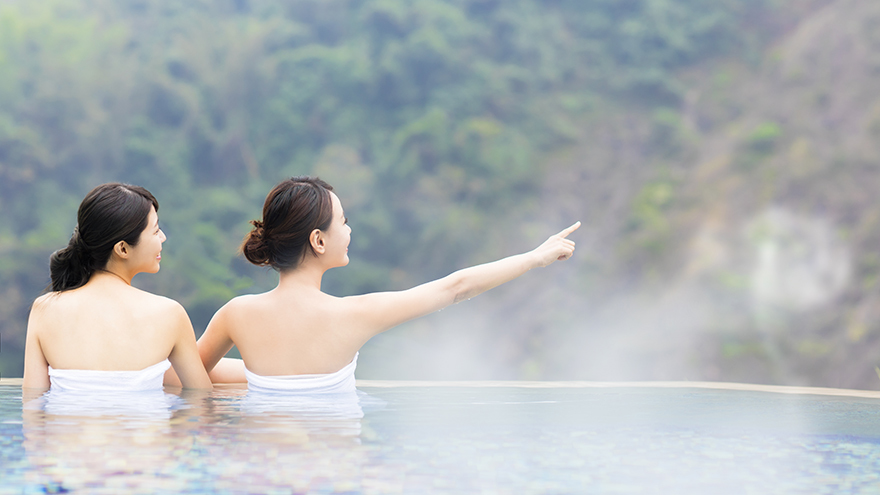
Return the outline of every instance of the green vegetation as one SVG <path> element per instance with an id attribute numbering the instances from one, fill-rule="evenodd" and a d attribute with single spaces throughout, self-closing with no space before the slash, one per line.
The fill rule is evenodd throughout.
<path id="1" fill-rule="evenodd" d="M 758 179 L 762 204 L 785 198 L 796 186 L 786 182 L 782 156 L 804 157 L 800 178 L 820 177 L 822 167 L 808 168 L 812 141 L 797 145 L 798 129 L 780 115 L 762 114 L 730 131 L 750 102 L 735 99 L 737 87 L 751 70 L 761 72 L 765 50 L 791 20 L 809 13 L 821 0 L 788 7 L 771 0 L 294 0 L 162 1 L 8 0 L 0 3 L 0 266 L 0 374 L 18 375 L 28 306 L 48 282 L 47 255 L 67 243 L 81 196 L 99 182 L 121 181 L 144 185 L 159 197 L 161 221 L 169 240 L 161 274 L 135 281 L 143 287 L 182 301 L 200 332 L 216 308 L 235 295 L 272 286 L 272 275 L 252 268 L 236 256 L 237 247 L 272 184 L 289 175 L 317 174 L 337 187 L 354 228 L 351 269 L 327 275 L 326 288 L 337 295 L 400 287 L 511 251 L 510 242 L 522 243 L 522 231 L 546 235 L 534 227 L 545 218 L 548 183 L 576 168 L 593 178 L 626 176 L 621 202 L 608 189 L 569 210 L 598 215 L 618 205 L 625 211 L 611 219 L 607 238 L 620 257 L 599 262 L 584 253 L 591 290 L 632 290 L 645 280 L 663 281 L 681 269 L 688 237 L 697 229 L 696 211 L 707 214 L 716 186 L 747 203 L 744 183 Z M 713 133 L 729 135 L 728 155 L 702 152 Z M 740 294 L 749 289 L 741 275 L 727 268 L 726 291 Z M 548 159 L 586 145 L 592 154 L 587 161 Z M 719 353 L 730 360 L 740 354 L 718 344 Z M 638 163 L 626 171 L 625 151 Z M 549 369 L 546 363 L 531 362 L 530 369 Z M 800 346 L 816 357 L 818 347 Z"/>

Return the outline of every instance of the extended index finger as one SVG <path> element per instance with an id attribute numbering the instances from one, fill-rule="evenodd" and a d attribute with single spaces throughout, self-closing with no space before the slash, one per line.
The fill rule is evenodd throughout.
<path id="1" fill-rule="evenodd" d="M 565 229 L 557 234 L 560 237 L 564 238 L 576 230 L 580 227 L 581 223 L 582 222 L 578 221 L 576 223 Z"/>

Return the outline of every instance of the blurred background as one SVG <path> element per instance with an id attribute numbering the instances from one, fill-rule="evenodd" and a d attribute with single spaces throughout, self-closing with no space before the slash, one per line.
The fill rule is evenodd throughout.
<path id="1" fill-rule="evenodd" d="M 579 219 L 576 257 L 375 338 L 360 352 L 359 379 L 709 380 L 880 389 L 880 208 L 880 3 L 861 0 L 443 0 L 0 0 L 0 375 L 20 377 L 28 307 L 48 284 L 48 255 L 68 243 L 82 196 L 100 182 L 121 181 L 146 186 L 160 199 L 160 222 L 167 235 L 160 274 L 135 277 L 135 286 L 179 300 L 188 310 L 198 335 L 218 308 L 235 295 L 269 290 L 278 279 L 273 271 L 249 266 L 236 252 L 271 186 L 290 175 L 316 174 L 336 186 L 353 229 L 350 267 L 329 271 L 324 290 L 337 295 L 406 288 L 463 267 L 527 250 Z"/>

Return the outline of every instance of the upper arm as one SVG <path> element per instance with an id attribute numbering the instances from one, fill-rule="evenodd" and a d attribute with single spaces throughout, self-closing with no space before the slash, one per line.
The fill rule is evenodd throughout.
<path id="1" fill-rule="evenodd" d="M 43 352 L 39 337 L 40 329 L 44 319 L 41 309 L 42 298 L 36 301 L 32 307 L 27 326 L 24 361 L 23 388 L 49 388 L 50 384 L 48 372 L 48 363 Z"/>
<path id="2" fill-rule="evenodd" d="M 230 311 L 229 307 L 229 303 L 219 309 L 212 318 L 203 334 L 199 339 L 197 344 L 200 357 L 205 369 L 209 372 L 214 368 L 221 359 L 231 348 L 234 345 L 229 332 L 229 316 Z"/>
<path id="3" fill-rule="evenodd" d="M 188 316 L 182 306 L 175 302 L 174 304 L 173 317 L 174 345 L 168 358 L 172 365 L 184 388 L 212 388 L 211 382 L 198 354 L 193 328 Z"/>
<path id="4" fill-rule="evenodd" d="M 353 318 L 368 338 L 409 320 L 423 316 L 439 310 L 455 302 L 456 291 L 454 281 L 447 277 L 406 290 L 394 292 L 382 292 L 344 298 L 353 314 Z"/>

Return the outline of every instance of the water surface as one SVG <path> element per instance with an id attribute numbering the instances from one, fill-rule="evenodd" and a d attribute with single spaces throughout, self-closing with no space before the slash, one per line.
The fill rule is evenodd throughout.
<path id="1" fill-rule="evenodd" d="M 0 494 L 61 493 L 510 493 L 880 493 L 880 398 L 837 396 L 650 385 L 621 387 L 514 385 L 427 386 L 363 381 L 359 400 L 335 407 L 327 402 L 249 395 L 243 387 L 222 388 L 208 394 L 166 395 L 149 406 L 130 399 L 101 398 L 66 410 L 47 406 L 45 398 L 22 407 L 21 387 L 4 381 L 0 391 Z"/>

